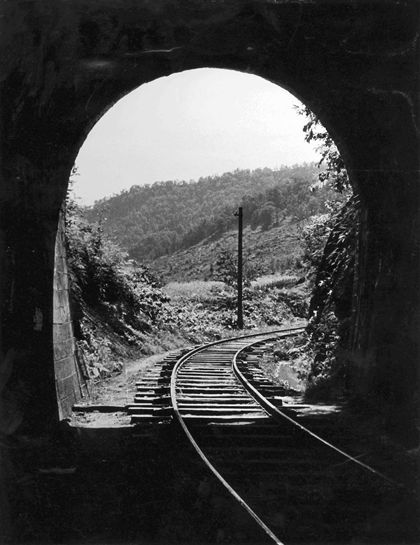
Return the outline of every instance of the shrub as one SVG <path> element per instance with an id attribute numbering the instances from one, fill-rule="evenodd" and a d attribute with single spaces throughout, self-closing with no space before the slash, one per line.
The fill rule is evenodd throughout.
<path id="1" fill-rule="evenodd" d="M 111 240 L 104 235 L 101 222 L 89 223 L 84 217 L 80 207 L 72 200 L 68 198 L 65 213 L 67 252 L 71 291 L 73 304 L 77 309 L 78 323 L 75 329 L 79 344 L 88 365 L 96 361 L 100 367 L 100 362 L 110 362 L 113 349 L 107 341 L 107 337 L 99 332 L 99 324 L 94 325 L 94 320 L 87 319 L 88 310 L 104 323 L 103 327 L 109 327 L 130 344 L 140 344 L 142 333 L 149 331 L 157 324 L 164 306 L 168 299 L 161 289 L 157 278 L 144 266 L 140 266 L 127 259 L 127 255 Z M 105 373 L 105 369 L 100 369 L 101 377 Z"/>
<path id="2" fill-rule="evenodd" d="M 227 249 L 223 249 L 217 255 L 213 269 L 213 278 L 223 282 L 230 287 L 235 287 L 237 284 L 237 257 L 234 253 Z M 254 280 L 264 272 L 260 266 L 244 259 L 243 266 L 243 283 L 244 287 L 249 287 L 252 281 Z"/>

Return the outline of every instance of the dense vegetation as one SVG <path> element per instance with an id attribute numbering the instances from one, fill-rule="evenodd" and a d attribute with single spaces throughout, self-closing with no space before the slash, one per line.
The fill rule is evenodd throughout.
<path id="1" fill-rule="evenodd" d="M 124 360 L 195 343 L 222 338 L 236 328 L 236 297 L 231 280 L 235 271 L 230 271 L 230 277 L 222 274 L 227 261 L 232 264 L 232 255 L 227 251 L 221 252 L 219 262 L 215 260 L 214 273 L 221 272 L 224 282 L 206 281 L 177 284 L 162 287 L 157 277 L 146 266 L 135 263 L 109 237 L 104 231 L 101 222 L 89 222 L 81 209 L 70 198 L 67 203 L 66 218 L 67 247 L 76 335 L 79 349 L 86 362 L 91 378 L 99 378 L 121 369 Z M 305 293 L 298 290 L 292 293 L 286 287 L 295 284 L 298 279 L 290 276 L 284 279 L 280 277 L 268 284 L 257 283 L 244 291 L 244 318 L 246 328 L 263 327 L 287 323 L 306 314 L 307 308 Z M 256 277 L 257 271 L 253 270 L 249 280 Z"/>
<path id="2" fill-rule="evenodd" d="M 301 111 L 308 121 L 304 127 L 305 139 L 309 142 L 317 142 L 321 158 L 320 164 L 325 166 L 317 178 L 322 186 L 331 188 L 336 194 L 343 197 L 339 204 L 336 200 L 328 204 L 330 208 L 327 214 L 315 216 L 307 223 L 303 232 L 304 263 L 309 273 L 311 296 L 308 316 L 307 343 L 300 350 L 303 359 L 310 362 L 308 376 L 306 395 L 313 398 L 334 398 L 352 395 L 352 388 L 347 356 L 351 346 L 350 334 L 355 295 L 355 262 L 356 258 L 360 208 L 357 194 L 352 194 L 349 180 L 344 163 L 334 142 L 319 120 L 308 108 L 304 107 Z"/>
<path id="3" fill-rule="evenodd" d="M 128 257 L 104 232 L 100 223 L 87 221 L 79 207 L 70 198 L 67 202 L 66 217 L 67 248 L 75 332 L 80 356 L 84 359 L 89 376 L 93 379 L 100 379 L 122 369 L 122 361 L 171 349 L 191 343 L 199 343 L 224 337 L 236 328 L 236 294 L 226 282 L 200 282 L 162 286 L 157 278 L 147 267 L 134 264 Z M 247 328 L 263 327 L 285 323 L 305 314 L 307 309 L 303 294 L 288 294 L 283 290 L 284 283 L 281 279 L 276 281 L 275 286 L 255 286 L 246 290 L 244 294 L 244 319 Z"/>
<path id="4" fill-rule="evenodd" d="M 101 224 L 88 222 L 80 209 L 73 200 L 67 198 L 65 214 L 68 265 L 70 277 L 71 300 L 75 327 L 75 333 L 89 373 L 93 377 L 108 373 L 107 363 L 116 368 L 120 366 L 118 360 L 134 354 L 143 347 L 146 335 L 158 324 L 168 299 L 162 291 L 156 278 L 145 266 L 133 267 L 124 252 L 104 234 Z"/>
<path id="5" fill-rule="evenodd" d="M 144 261 L 190 247 L 209 237 L 218 237 L 234 226 L 236 221 L 232 212 L 242 204 L 244 211 L 244 225 L 267 230 L 277 225 L 288 216 L 298 221 L 326 211 L 324 202 L 332 197 L 332 189 L 321 187 L 315 192 L 308 191 L 318 175 L 315 165 L 307 165 L 287 167 L 276 170 L 266 168 L 253 171 L 239 170 L 218 176 L 202 178 L 196 182 L 160 182 L 142 187 L 136 186 L 113 197 L 100 201 L 86 211 L 86 217 L 91 221 L 101 220 L 105 231 L 133 258 Z"/>
<path id="6" fill-rule="evenodd" d="M 328 234 L 321 258 L 315 270 L 309 313 L 310 318 L 307 330 L 310 340 L 312 362 L 309 387 L 307 393 L 313 397 L 332 397 L 351 394 L 352 388 L 347 358 L 351 345 L 350 332 L 354 309 L 355 289 L 355 264 L 359 226 L 359 203 L 357 196 L 353 196 L 346 205 L 329 218 L 325 225 Z"/>

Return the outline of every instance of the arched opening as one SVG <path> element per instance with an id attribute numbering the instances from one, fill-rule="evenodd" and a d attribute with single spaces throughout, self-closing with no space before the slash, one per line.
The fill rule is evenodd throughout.
<path id="1" fill-rule="evenodd" d="M 219 69 L 197 69 L 156 80 L 133 91 L 110 109 L 91 131 L 75 160 L 79 171 L 75 179 L 76 194 L 84 195 L 84 204 L 103 199 L 85 212 L 85 220 L 100 221 L 100 227 L 132 260 L 132 272 L 145 265 L 163 281 L 163 296 L 173 295 L 180 306 L 159 323 L 157 316 L 161 311 L 157 304 L 155 318 L 143 309 L 141 299 L 136 303 L 144 323 L 123 320 L 131 313 L 111 290 L 118 291 L 118 283 L 133 282 L 135 277 L 115 279 L 113 287 L 98 275 L 86 281 L 86 270 L 93 268 L 80 253 L 80 244 L 86 242 L 86 228 L 77 234 L 72 247 L 79 262 L 75 264 L 79 295 L 85 289 L 85 299 L 79 297 L 77 314 L 88 330 L 76 326 L 78 342 L 87 351 L 88 369 L 99 377 L 120 366 L 121 353 L 105 349 L 99 354 L 97 347 L 113 345 L 108 336 L 97 335 L 91 316 L 99 311 L 108 327 L 105 306 L 112 305 L 121 322 L 119 329 L 133 328 L 120 339 L 132 338 L 132 344 L 144 345 L 143 358 L 152 345 L 157 352 L 164 334 L 166 341 L 159 350 L 171 348 L 168 338 L 173 337 L 173 346 L 223 337 L 235 328 L 236 242 L 234 210 L 241 205 L 244 210 L 245 286 L 259 277 L 259 286 L 265 286 L 264 296 L 248 290 L 245 304 L 246 328 L 267 327 L 306 317 L 309 288 L 282 300 L 271 294 L 269 287 L 302 283 L 308 273 L 299 232 L 312 217 L 328 213 L 325 200 L 345 201 L 329 187 L 316 190 L 320 171 L 315 164 L 322 158 L 304 139 L 303 126 L 309 121 L 298 110 L 304 108 L 297 99 L 276 85 L 253 75 Z M 84 387 L 80 382 L 81 372 L 76 369 L 68 383 L 73 399 L 81 396 Z M 197 313 L 197 304 L 205 307 L 210 300 L 217 309 L 224 294 L 226 309 L 212 314 L 211 305 Z M 168 324 L 176 314 L 178 330 L 183 331 L 183 323 L 191 324 L 183 334 L 175 335 Z M 94 238 L 89 259 L 95 261 L 98 240 Z M 99 300 L 104 290 L 109 293 L 95 310 L 95 296 Z M 100 259 L 109 260 L 104 254 L 107 242 L 101 241 Z M 158 329 L 163 328 L 162 335 L 149 336 L 149 331 Z M 200 330 L 212 331 L 212 336 L 199 335 Z M 190 281 L 202 282 L 196 286 L 181 284 Z M 87 297 L 90 302 L 90 313 L 85 313 Z M 201 299 L 196 292 L 201 290 L 208 294 Z M 192 289 L 192 299 L 182 299 Z M 209 294 L 214 289 L 214 302 Z M 96 289 L 95 282 L 104 284 Z M 115 268 L 122 266 L 114 261 Z"/>

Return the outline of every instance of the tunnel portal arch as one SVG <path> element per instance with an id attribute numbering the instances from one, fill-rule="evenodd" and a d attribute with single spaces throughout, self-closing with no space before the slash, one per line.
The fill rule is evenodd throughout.
<path id="1" fill-rule="evenodd" d="M 336 142 L 347 165 L 351 182 L 358 187 L 363 205 L 363 225 L 358 254 L 358 286 L 353 323 L 353 349 L 348 358 L 358 377 L 360 395 L 375 395 L 380 402 L 398 408 L 396 419 L 400 421 L 413 415 L 418 351 L 418 294 L 419 262 L 418 195 L 419 189 L 418 68 L 419 4 L 413 1 L 342 0 L 338 2 L 303 0 L 204 1 L 148 0 L 66 0 L 37 0 L 2 4 L 1 112 L 2 183 L 0 188 L 1 314 L 1 354 L 13 354 L 12 372 L 8 384 L 24 425 L 38 432 L 56 420 L 52 297 L 55 238 L 60 207 L 65 195 L 69 174 L 80 146 L 96 121 L 120 98 L 148 81 L 184 70 L 203 67 L 225 68 L 256 74 L 290 91 L 320 117 Z"/>

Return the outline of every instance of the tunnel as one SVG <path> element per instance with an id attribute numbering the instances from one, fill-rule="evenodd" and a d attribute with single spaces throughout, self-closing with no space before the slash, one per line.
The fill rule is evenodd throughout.
<path id="1" fill-rule="evenodd" d="M 320 119 L 334 139 L 347 166 L 350 180 L 360 197 L 362 207 L 351 330 L 350 365 L 355 388 L 361 399 L 369 397 L 396 428 L 415 428 L 417 398 L 419 327 L 419 105 L 419 5 L 417 1 L 375 0 L 213 0 L 32 0 L 1 3 L 0 10 L 1 139 L 0 230 L 0 359 L 0 432 L 9 438 L 21 433 L 37 437 L 49 436 L 79 395 L 73 379 L 66 385 L 57 380 L 54 365 L 60 351 L 71 350 L 71 329 L 62 328 L 61 342 L 54 342 L 53 329 L 58 327 L 53 305 L 55 253 L 60 212 L 72 167 L 84 139 L 100 117 L 122 97 L 146 82 L 184 70 L 204 67 L 229 69 L 255 74 L 285 88 L 307 105 Z M 67 404 L 56 402 L 67 395 L 72 391 Z"/>

